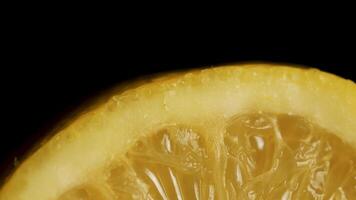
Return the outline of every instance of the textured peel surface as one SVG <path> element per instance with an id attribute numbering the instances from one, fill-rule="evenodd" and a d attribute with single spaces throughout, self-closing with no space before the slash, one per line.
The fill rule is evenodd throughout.
<path id="1" fill-rule="evenodd" d="M 355 199 L 355 156 L 354 147 L 356 143 L 356 83 L 314 69 L 310 70 L 280 66 L 257 64 L 241 66 L 231 66 L 207 69 L 164 76 L 116 93 L 80 115 L 40 145 L 38 149 L 22 162 L 0 190 L 0 200 L 7 200 L 120 199 Z"/>

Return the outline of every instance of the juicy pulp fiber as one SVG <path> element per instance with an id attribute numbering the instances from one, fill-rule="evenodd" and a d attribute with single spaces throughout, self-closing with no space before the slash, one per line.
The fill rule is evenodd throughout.
<path id="1" fill-rule="evenodd" d="M 104 169 L 106 179 L 104 183 L 97 184 L 95 180 L 68 191 L 61 196 L 58 200 L 93 199 L 101 200 L 118 199 L 263 199 L 269 200 L 282 199 L 353 199 L 356 195 L 356 153 L 350 146 L 344 143 L 338 138 L 301 117 L 283 114 L 277 115 L 261 113 L 253 113 L 239 116 L 231 120 L 227 125 L 225 133 L 211 145 L 208 144 L 209 136 L 205 134 L 183 125 L 169 126 L 140 139 L 119 161 Z M 107 192 L 106 197 L 98 191 Z"/>

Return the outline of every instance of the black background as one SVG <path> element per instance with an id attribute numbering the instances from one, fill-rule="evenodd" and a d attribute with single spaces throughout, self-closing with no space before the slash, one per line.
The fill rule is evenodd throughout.
<path id="1" fill-rule="evenodd" d="M 316 44 L 311 42 L 282 42 L 257 43 L 224 41 L 214 40 L 210 38 L 200 39 L 198 43 L 194 38 L 188 41 L 178 37 L 170 38 L 142 38 L 134 36 L 120 36 L 120 41 L 112 34 L 108 39 L 104 33 L 99 35 L 82 33 L 73 35 L 69 32 L 52 36 L 18 37 L 16 41 L 8 50 L 9 63 L 2 63 L 6 66 L 1 74 L 4 88 L 2 92 L 3 107 L 4 127 L 1 132 L 0 151 L 0 174 L 4 174 L 13 167 L 14 158 L 21 160 L 25 152 L 40 138 L 50 131 L 58 121 L 73 111 L 84 102 L 119 83 L 146 75 L 173 70 L 217 65 L 229 63 L 254 61 L 267 62 L 278 62 L 304 65 L 318 68 L 338 75 L 356 81 L 356 75 L 352 67 L 356 66 L 354 51 L 355 46 L 348 42 L 329 41 Z"/>

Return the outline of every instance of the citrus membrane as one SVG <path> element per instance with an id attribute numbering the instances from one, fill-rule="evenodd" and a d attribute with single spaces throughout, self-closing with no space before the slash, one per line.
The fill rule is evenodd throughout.
<path id="1" fill-rule="evenodd" d="M 167 126 L 138 140 L 124 156 L 103 170 L 104 182 L 98 182 L 96 178 L 63 193 L 59 199 L 63 200 L 76 199 L 272 199 L 351 199 L 356 196 L 356 155 L 354 150 L 338 138 L 319 127 L 312 124 L 301 117 L 283 114 L 279 115 L 258 113 L 239 116 L 229 122 L 225 133 L 216 135 L 213 142 L 198 130 L 186 125 Z"/>

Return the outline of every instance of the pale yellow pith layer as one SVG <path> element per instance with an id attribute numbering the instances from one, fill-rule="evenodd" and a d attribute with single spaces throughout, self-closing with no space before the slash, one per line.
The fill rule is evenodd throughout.
<path id="1" fill-rule="evenodd" d="M 356 125 L 354 121 L 356 114 L 356 86 L 352 83 L 328 74 L 313 70 L 304 70 L 280 67 L 271 67 L 259 66 L 254 68 L 241 68 L 235 67 L 219 68 L 200 71 L 178 76 L 168 80 L 154 82 L 113 97 L 106 103 L 78 119 L 54 137 L 28 160 L 23 163 L 0 193 L 0 198 L 11 199 L 54 199 L 69 189 L 85 181 L 88 173 L 97 173 L 119 155 L 123 155 L 134 142 L 146 134 L 154 131 L 159 127 L 177 124 L 193 124 L 198 127 L 207 127 L 204 133 L 216 134 L 224 127 L 229 119 L 240 114 L 262 111 L 266 113 L 287 113 L 302 116 L 313 123 L 335 134 L 351 145 L 356 144 Z M 48 191 L 43 194 L 42 190 Z M 82 152 L 77 154 L 72 152 Z"/>

